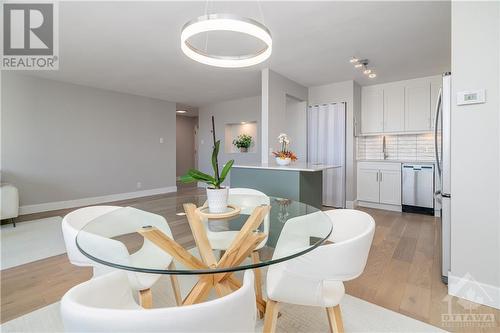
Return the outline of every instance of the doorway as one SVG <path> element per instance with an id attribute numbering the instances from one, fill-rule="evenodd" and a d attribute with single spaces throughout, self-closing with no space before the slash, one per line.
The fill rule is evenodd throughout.
<path id="1" fill-rule="evenodd" d="M 196 187 L 197 183 L 187 184 L 183 184 L 179 181 L 181 176 L 186 174 L 190 169 L 197 168 L 198 162 L 198 109 L 196 108 L 178 104 L 176 110 L 176 175 L 178 188 L 192 187 Z"/>

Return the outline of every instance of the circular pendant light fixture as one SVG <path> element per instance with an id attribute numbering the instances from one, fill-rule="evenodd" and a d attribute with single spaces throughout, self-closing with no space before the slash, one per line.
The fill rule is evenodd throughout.
<path id="1" fill-rule="evenodd" d="M 190 58 L 201 63 L 212 66 L 230 68 L 237 68 L 246 67 L 258 64 L 266 60 L 272 54 L 272 38 L 268 29 L 260 23 L 254 20 L 230 14 L 206 14 L 186 23 L 182 29 L 181 36 L 181 50 Z M 256 38 L 264 43 L 265 47 L 252 54 L 234 56 L 210 54 L 193 46 L 189 41 L 191 37 L 201 33 L 211 32 L 209 31 L 227 31 L 243 33 Z"/>

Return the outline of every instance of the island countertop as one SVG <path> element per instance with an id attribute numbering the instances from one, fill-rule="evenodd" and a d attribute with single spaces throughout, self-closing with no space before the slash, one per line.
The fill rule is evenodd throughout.
<path id="1" fill-rule="evenodd" d="M 298 162 L 292 163 L 286 166 L 281 166 L 275 163 L 264 163 L 256 162 L 254 163 L 248 163 L 237 165 L 233 165 L 233 168 L 259 169 L 277 170 L 290 171 L 297 171 L 312 172 L 321 171 L 327 169 L 340 167 L 340 166 L 320 164 L 308 163 L 302 162 Z"/>

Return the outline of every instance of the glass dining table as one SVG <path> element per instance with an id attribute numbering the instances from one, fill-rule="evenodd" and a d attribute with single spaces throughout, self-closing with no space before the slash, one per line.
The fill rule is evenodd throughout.
<path id="1" fill-rule="evenodd" d="M 228 210 L 220 214 L 211 214 L 206 206 L 206 195 L 192 195 L 170 198 L 163 211 L 151 209 L 153 213 L 131 207 L 121 207 L 91 220 L 79 232 L 76 238 L 76 245 L 83 254 L 97 263 L 118 269 L 140 273 L 182 275 L 199 275 L 199 281 L 183 301 L 183 304 L 193 304 L 203 301 L 207 296 L 207 289 L 213 288 L 222 296 L 242 286 L 233 272 L 253 269 L 259 275 L 255 278 L 260 283 L 260 273 L 257 268 L 281 263 L 303 255 L 326 243 L 332 232 L 332 225 L 328 216 L 318 209 L 304 203 L 282 198 L 248 194 L 230 194 Z M 181 244 L 173 238 L 172 229 L 187 228 L 188 224 L 193 237 L 187 237 L 184 233 Z M 154 259 L 168 254 L 177 265 L 166 265 L 164 261 Z M 266 309 L 261 294 L 257 291 L 257 304 L 261 304 L 261 310 Z"/>

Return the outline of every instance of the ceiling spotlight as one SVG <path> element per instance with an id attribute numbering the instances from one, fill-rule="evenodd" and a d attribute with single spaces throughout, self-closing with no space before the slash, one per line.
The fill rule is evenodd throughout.
<path id="1" fill-rule="evenodd" d="M 179 212 L 175 214 L 178 216 L 184 216 L 187 214 L 184 212 Z"/>
<path id="2" fill-rule="evenodd" d="M 371 69 L 366 69 L 362 72 L 367 75 L 371 73 L 372 72 Z"/>
<path id="3" fill-rule="evenodd" d="M 377 75 L 374 73 L 372 73 L 368 75 L 370 79 L 371 78 L 375 78 Z"/>
<path id="4" fill-rule="evenodd" d="M 176 113 L 183 114 L 188 112 L 184 110 L 177 110 Z"/>
<path id="5" fill-rule="evenodd" d="M 357 63 L 353 66 L 356 68 L 360 68 L 363 67 L 363 64 L 361 63 Z"/>
<path id="6" fill-rule="evenodd" d="M 354 57 L 352 57 L 349 61 L 350 63 L 354 63 L 353 64 L 358 62 L 360 60 L 358 58 Z"/>

